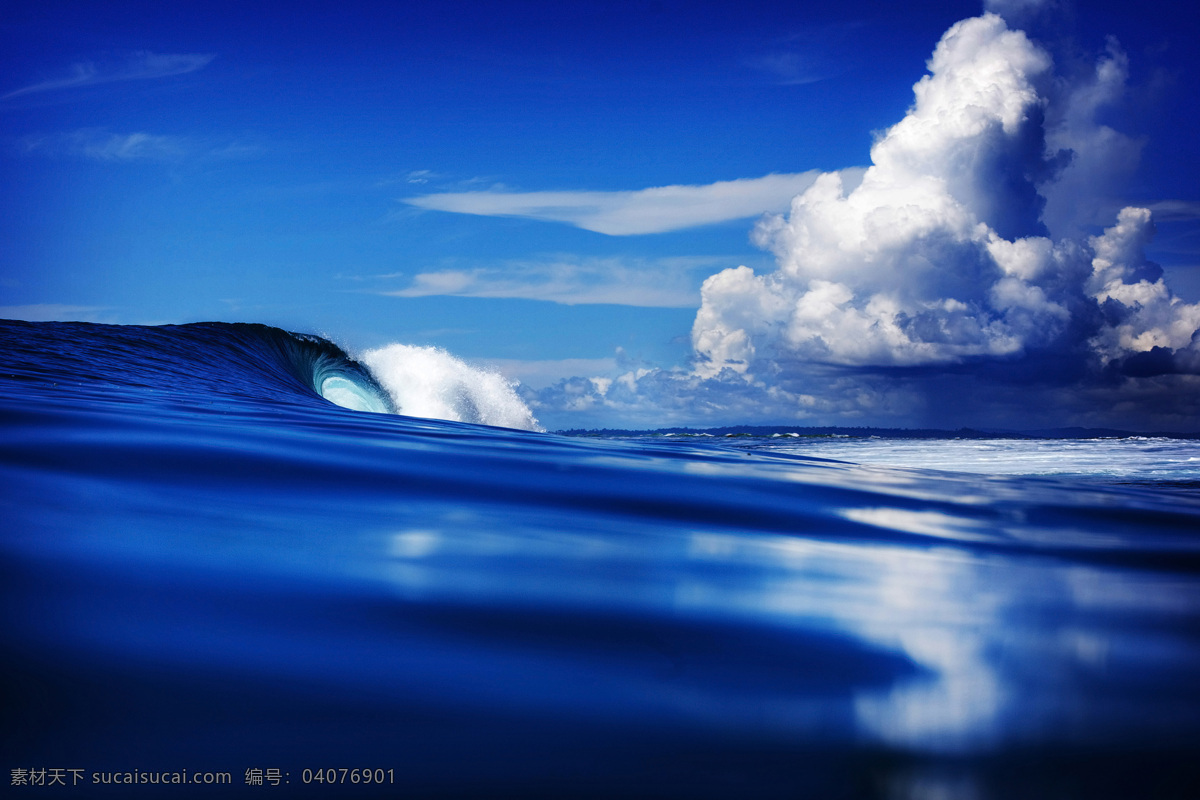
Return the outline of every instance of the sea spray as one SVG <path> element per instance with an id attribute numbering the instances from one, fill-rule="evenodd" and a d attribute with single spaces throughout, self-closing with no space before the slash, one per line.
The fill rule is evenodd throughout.
<path id="1" fill-rule="evenodd" d="M 404 415 L 538 431 L 543 430 L 530 410 L 515 392 L 513 383 L 498 373 L 473 367 L 440 348 L 393 344 L 363 353 L 362 359 L 389 394 L 399 413 Z"/>

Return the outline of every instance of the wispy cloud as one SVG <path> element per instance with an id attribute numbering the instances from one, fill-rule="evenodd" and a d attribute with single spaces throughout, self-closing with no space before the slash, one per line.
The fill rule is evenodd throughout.
<path id="1" fill-rule="evenodd" d="M 176 160 L 186 155 L 192 149 L 189 141 L 183 137 L 159 135 L 141 132 L 127 133 L 114 133 L 99 129 L 89 128 L 70 132 L 26 137 L 19 141 L 18 146 L 23 153 L 53 156 L 64 156 L 110 162 L 153 161 L 163 162 Z"/>
<path id="2" fill-rule="evenodd" d="M 422 190 L 428 192 L 437 192 L 477 190 L 483 187 L 499 188 L 495 177 L 477 176 L 465 178 L 429 169 L 422 168 L 382 176 L 372 184 L 377 188 L 401 185 L 406 186 L 413 190 Z"/>
<path id="3" fill-rule="evenodd" d="M 564 258 L 541 261 L 509 261 L 498 265 L 463 269 L 446 269 L 415 274 L 409 286 L 400 289 L 379 291 L 383 295 L 399 297 L 458 296 L 464 297 L 533 299 L 565 304 L 613 304 L 643 307 L 697 307 L 700 301 L 699 286 L 703 277 L 717 265 L 727 265 L 732 259 L 709 257 L 681 257 L 668 259 Z"/>
<path id="4" fill-rule="evenodd" d="M 115 163 L 143 162 L 176 163 L 186 160 L 222 161 L 248 159 L 262 154 L 267 149 L 258 144 L 235 141 L 223 142 L 185 136 L 155 134 L 146 132 L 117 133 L 101 128 L 84 128 L 74 131 L 29 135 L 17 140 L 14 144 L 17 153 L 55 158 L 74 158 Z"/>
<path id="5" fill-rule="evenodd" d="M 215 58 L 215 54 L 158 54 L 146 51 L 140 51 L 127 54 L 119 58 L 100 62 L 88 61 L 74 63 L 64 74 L 16 89 L 0 96 L 0 101 L 33 94 L 80 88 L 107 83 L 154 79 L 190 73 L 206 66 Z"/>
<path id="6" fill-rule="evenodd" d="M 1200 219 L 1200 202 L 1196 201 L 1170 200 L 1164 200 L 1148 206 L 1156 221 L 1179 221 Z"/>
<path id="7" fill-rule="evenodd" d="M 425 169 L 410 171 L 405 179 L 407 183 L 414 184 L 425 184 L 439 176 L 431 170 Z"/>
<path id="8" fill-rule="evenodd" d="M 49 303 L 8 306 L 0 306 L 0 319 L 22 320 L 31 322 L 58 321 L 114 322 L 113 308 L 102 306 L 91 306 Z"/>
<path id="9" fill-rule="evenodd" d="M 625 235 L 658 233 L 757 216 L 765 213 L 785 210 L 793 197 L 807 189 L 819 175 L 816 170 L 802 173 L 772 174 L 759 178 L 724 181 L 706 185 L 672 185 L 633 191 L 559 191 L 513 192 L 499 190 L 430 194 L 403 200 L 407 204 L 426 209 L 485 216 L 511 216 L 561 222 L 608 235 Z M 855 184 L 861 170 L 846 170 L 855 173 Z"/>
<path id="10" fill-rule="evenodd" d="M 983 6 L 986 11 L 995 13 L 1003 17 L 1011 23 L 1017 24 L 1043 11 L 1054 8 L 1061 4 L 1056 0 L 984 0 Z"/>
<path id="11" fill-rule="evenodd" d="M 757 57 L 749 61 L 749 66 L 773 76 L 773 82 L 782 85 L 801 85 L 818 82 L 828 77 L 816 60 L 805 54 L 792 51 L 780 51 Z"/>
<path id="12" fill-rule="evenodd" d="M 850 47 L 853 35 L 864 26 L 859 20 L 839 23 L 822 25 L 791 32 L 776 38 L 757 54 L 745 59 L 745 65 L 766 76 L 774 85 L 793 86 L 813 83 L 828 79 L 844 71 L 848 56 L 859 48 Z"/>

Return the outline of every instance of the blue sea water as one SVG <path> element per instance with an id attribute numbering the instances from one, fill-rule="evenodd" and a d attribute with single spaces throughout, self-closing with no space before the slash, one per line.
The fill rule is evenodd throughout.
<path id="1" fill-rule="evenodd" d="M 592 439 L 404 416 L 408 396 L 325 340 L 254 325 L 209 324 L 151 327 L 5 322 L 0 324 L 0 591 L 3 595 L 3 760 L 16 795 L 193 796 L 1020 798 L 1194 797 L 1200 782 L 1200 446 L 1185 440 L 1099 440 L 1064 443 L 682 438 Z M 439 385 L 459 419 L 508 419 L 512 409 L 460 381 Z M 228 772 L 232 787 L 162 786 L 149 774 Z M 39 770 L 64 776 L 67 788 L 17 785 Z M 134 775 L 135 786 L 103 782 L 111 775 Z"/>

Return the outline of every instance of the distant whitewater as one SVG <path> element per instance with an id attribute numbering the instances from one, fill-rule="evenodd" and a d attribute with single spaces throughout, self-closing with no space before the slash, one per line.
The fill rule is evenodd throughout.
<path id="1" fill-rule="evenodd" d="M 807 449 L 798 438 L 577 438 L 522 430 L 536 424 L 503 379 L 427 349 L 391 346 L 354 359 L 327 340 L 260 325 L 117 326 L 0 321 L 0 749 L 13 776 L 64 775 L 227 772 L 244 793 L 275 791 L 252 779 L 274 773 L 287 796 L 799 798 L 1106 798 L 1190 796 L 1200 732 L 1200 499 L 1172 490 L 1197 443 L 1163 441 L 1144 447 L 1142 465 L 1171 460 L 1172 470 L 1131 469 L 1117 483 L 862 465 L 827 457 L 883 457 L 883 448 Z M 179 797 L 178 787 L 88 785 L 87 796 Z M 908 457 L 936 466 L 939 442 L 912 444 Z"/>

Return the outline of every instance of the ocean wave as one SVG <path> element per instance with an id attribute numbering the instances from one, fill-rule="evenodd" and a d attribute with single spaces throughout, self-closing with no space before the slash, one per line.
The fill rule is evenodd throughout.
<path id="1" fill-rule="evenodd" d="M 518 429 L 541 430 L 535 417 L 502 375 L 473 367 L 441 350 L 396 344 L 364 353 L 364 364 L 327 339 L 259 324 L 215 322 L 157 326 L 117 326 L 88 323 L 36 323 L 0 321 L 0 335 L 11 342 L 6 367 L 12 378 L 66 383 L 98 390 L 107 387 L 180 399 L 208 401 L 228 397 L 309 404 L 315 396 L 351 410 L 404 415 Z"/>

